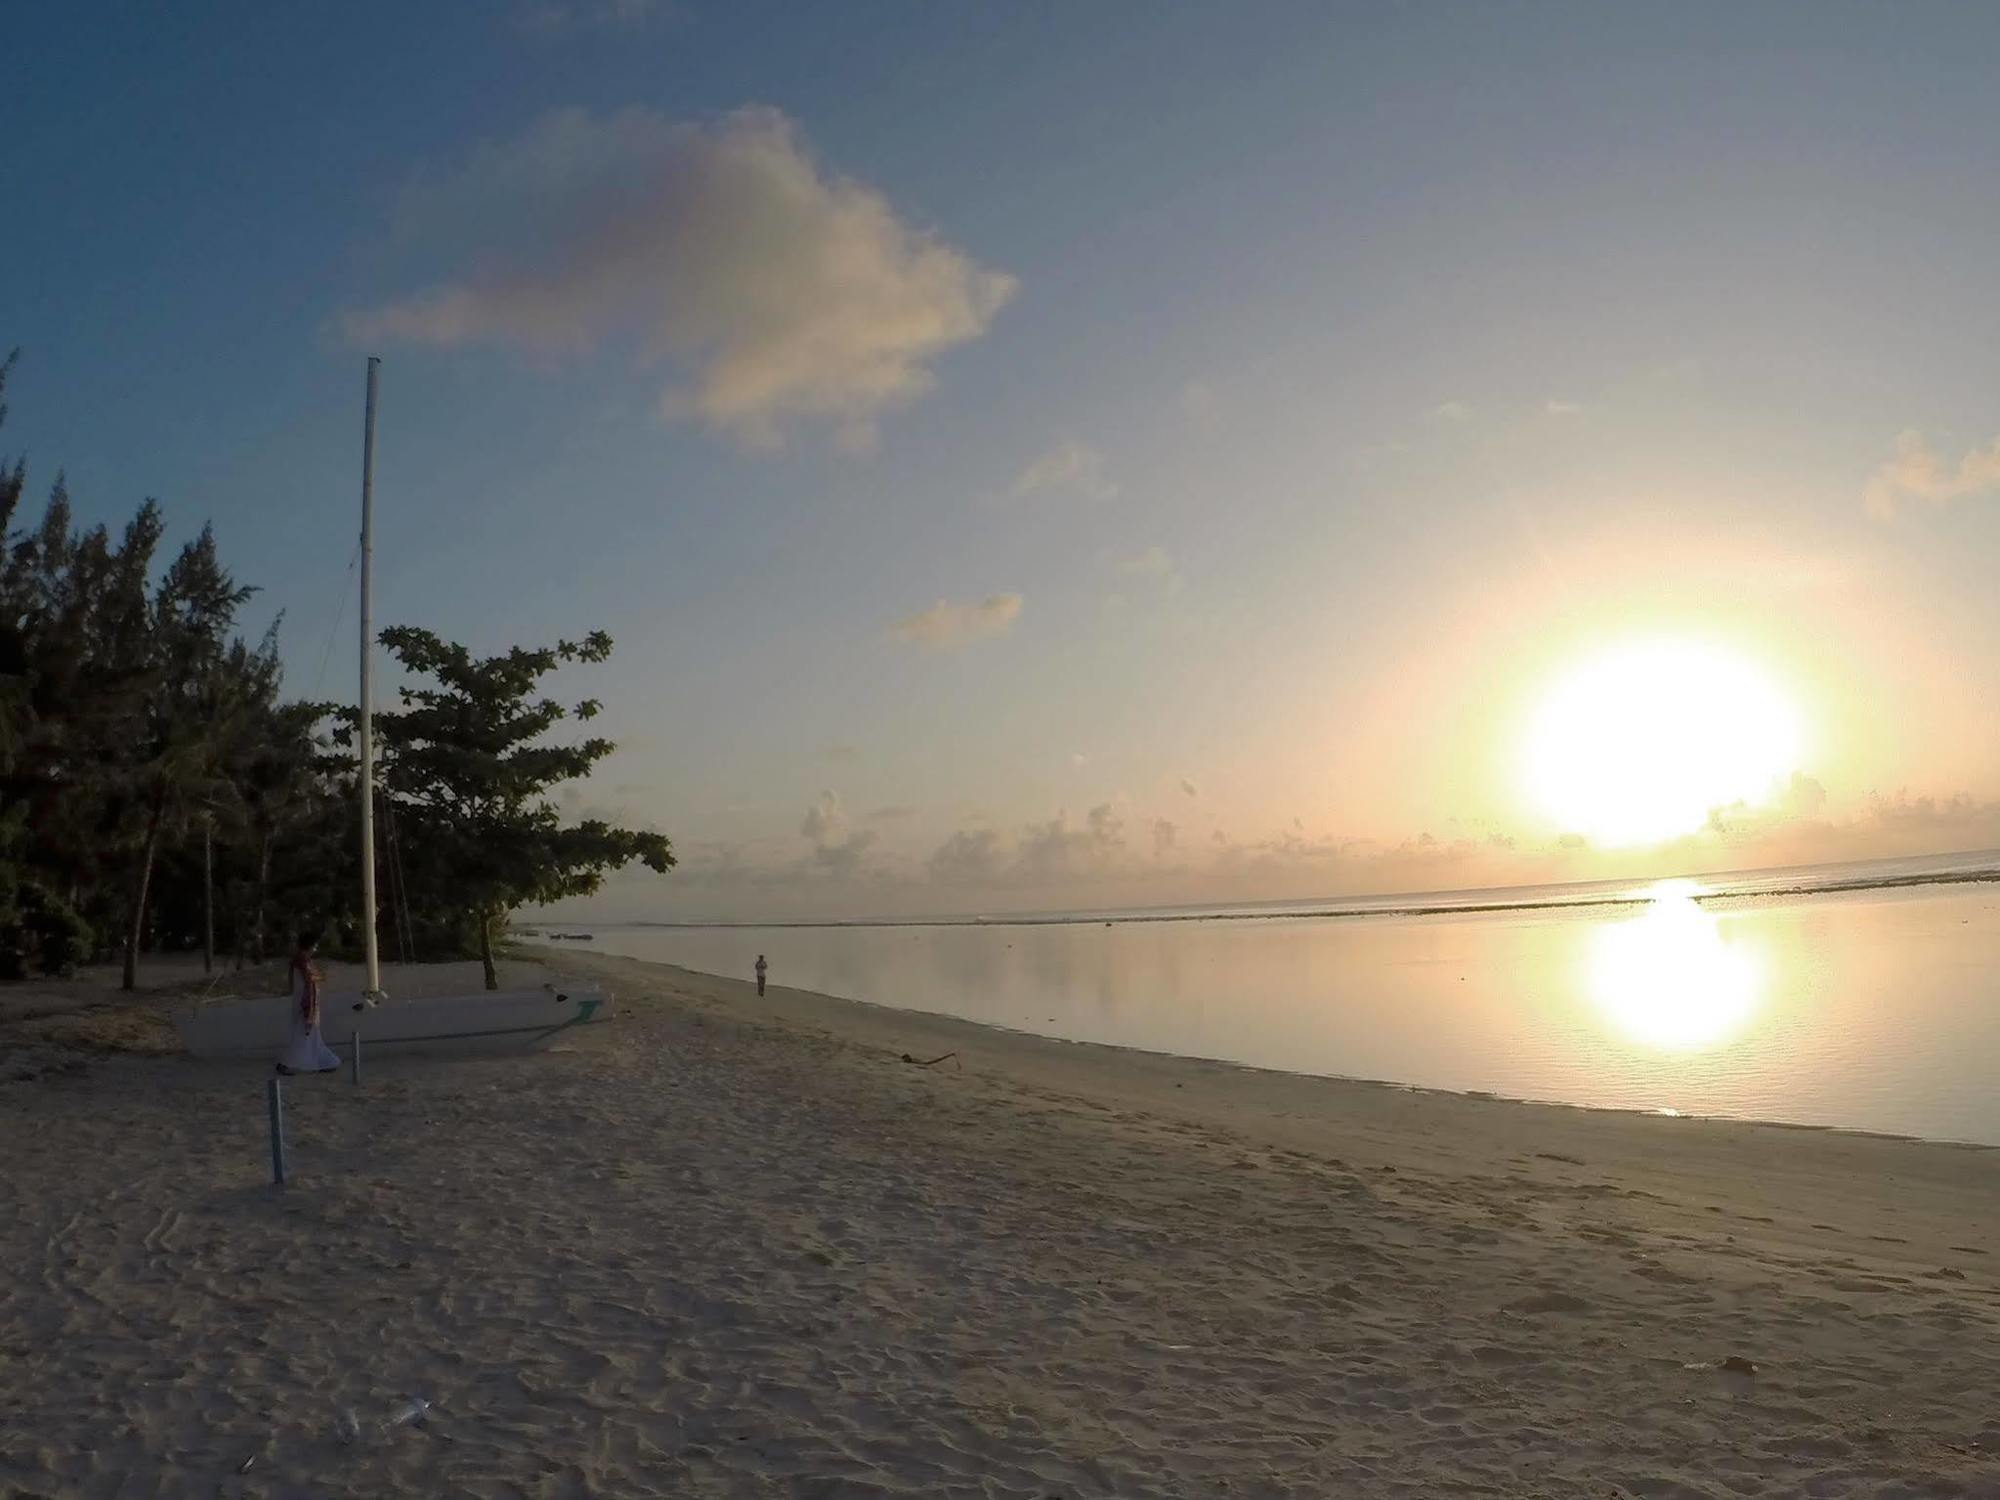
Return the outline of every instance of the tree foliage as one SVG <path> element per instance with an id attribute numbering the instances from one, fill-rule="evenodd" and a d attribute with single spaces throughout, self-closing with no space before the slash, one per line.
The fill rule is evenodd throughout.
<path id="1" fill-rule="evenodd" d="M 586 777 L 615 746 L 603 737 L 559 735 L 564 722 L 594 720 L 601 706 L 590 699 L 568 707 L 540 693 L 542 679 L 565 663 L 597 663 L 609 656 L 613 642 L 602 632 L 542 649 L 518 648 L 484 659 L 417 626 L 384 630 L 380 640 L 414 680 L 401 690 L 402 709 L 376 714 L 375 727 L 383 757 L 382 780 L 399 833 L 407 883 L 444 897 L 444 912 L 469 925 L 482 957 L 488 989 L 496 986 L 491 947 L 495 924 L 510 908 L 595 892 L 607 872 L 637 861 L 662 874 L 675 863 L 669 842 L 662 834 L 621 829 L 596 818 L 565 826 L 551 794 L 563 784 Z"/>
<path id="2" fill-rule="evenodd" d="M 155 568 L 166 525 L 159 505 L 148 499 L 121 530 L 76 527 L 66 481 L 58 475 L 37 523 L 16 525 L 27 479 L 24 460 L 0 461 L 0 918 L 0 972 L 60 971 L 115 949 L 123 951 L 129 985 L 140 947 L 175 944 L 185 920 L 187 880 L 160 881 L 163 860 L 177 867 L 193 819 L 233 837 L 238 799 L 231 768 L 283 745 L 309 755 L 319 714 L 280 710 L 276 630 L 253 647 L 234 634 L 238 612 L 251 593 L 222 566 L 213 532 L 205 528 L 162 568 Z M 0 392 L 15 362 L 0 367 Z M 177 897 L 161 903 L 163 884 Z"/>
<path id="3" fill-rule="evenodd" d="M 76 526 L 66 481 L 58 474 L 38 520 L 22 521 L 27 463 L 0 453 L 0 975 L 66 971 L 79 963 L 121 954 L 129 987 L 141 951 L 220 948 L 241 963 L 260 961 L 304 927 L 325 930 L 336 950 L 360 946 L 357 770 L 351 747 L 352 708 L 283 699 L 277 625 L 254 643 L 238 634 L 238 615 L 253 591 L 232 577 L 208 528 L 163 561 L 164 515 L 147 499 L 121 529 Z M 407 690 L 402 711 L 380 715 L 386 775 L 383 795 L 398 908 L 389 951 L 420 958 L 487 954 L 495 924 L 511 906 L 594 890 L 604 871 L 637 859 L 660 871 L 673 864 L 666 839 L 589 822 L 566 827 L 548 794 L 610 753 L 608 741 L 550 738 L 565 717 L 591 718 L 595 703 L 569 710 L 534 695 L 538 681 L 563 661 L 600 661 L 611 647 L 607 636 L 484 660 L 408 626 L 382 638 L 408 669 L 436 685 Z M 0 361 L 0 424 L 15 358 Z"/>

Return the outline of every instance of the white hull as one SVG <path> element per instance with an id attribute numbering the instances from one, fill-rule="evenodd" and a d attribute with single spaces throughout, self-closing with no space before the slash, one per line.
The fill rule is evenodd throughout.
<path id="1" fill-rule="evenodd" d="M 321 997 L 322 1036 L 329 1046 L 344 1050 L 359 1029 L 365 1056 L 382 1053 L 463 1054 L 525 1051 L 540 1047 L 565 1030 L 606 1020 L 611 1012 L 608 998 L 601 991 L 538 988 L 386 1001 L 377 1007 L 357 1010 L 359 994 L 329 994 Z M 292 1001 L 286 995 L 208 1004 L 176 1021 L 185 1048 L 201 1058 L 256 1057 L 276 1060 L 290 1035 Z"/>

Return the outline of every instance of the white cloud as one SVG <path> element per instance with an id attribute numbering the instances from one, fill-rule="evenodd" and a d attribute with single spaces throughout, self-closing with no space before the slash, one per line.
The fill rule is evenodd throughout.
<path id="1" fill-rule="evenodd" d="M 1923 502 L 1938 506 L 2000 489 L 2000 437 L 1987 447 L 1968 450 L 1954 469 L 1929 448 L 1921 431 L 1905 430 L 1897 439 L 1895 455 L 1878 467 L 1866 486 L 1863 499 L 1870 514 L 1884 520 L 1893 518 L 1901 506 L 1910 502 Z"/>
<path id="2" fill-rule="evenodd" d="M 1455 422 L 1469 421 L 1473 414 L 1473 409 L 1466 403 L 1454 399 L 1440 404 L 1433 409 L 1433 416 L 1446 421 Z"/>
<path id="3" fill-rule="evenodd" d="M 458 170 L 422 175 L 408 188 L 398 227 L 404 241 L 443 245 L 456 269 L 430 289 L 349 315 L 345 327 L 356 341 L 399 340 L 434 345 L 499 344 L 544 354 L 580 354 L 606 345 L 629 346 L 643 362 L 668 361 L 681 376 L 660 398 L 663 414 L 695 417 L 752 445 L 773 445 L 794 421 L 831 422 L 845 446 L 867 447 L 878 415 L 923 393 L 934 380 L 928 363 L 945 350 L 981 335 L 1016 283 L 900 219 L 879 192 L 849 179 L 823 174 L 790 119 L 769 108 L 744 109 L 707 124 L 677 123 L 636 107 L 602 119 L 575 108 L 546 114 L 517 139 L 482 147 Z"/>
<path id="4" fill-rule="evenodd" d="M 1072 440 L 1059 444 L 1027 465 L 1016 478 L 1011 492 L 1017 497 L 1041 493 L 1071 494 L 1094 500 L 1110 500 L 1118 495 L 1120 487 L 1106 476 L 1104 456 L 1087 444 Z"/>
<path id="5" fill-rule="evenodd" d="M 890 625 L 890 637 L 930 649 L 950 649 L 1008 632 L 1021 612 L 1024 598 L 1017 592 L 990 595 L 982 601 L 962 603 L 940 600 L 927 609 Z"/>
<path id="6" fill-rule="evenodd" d="M 1551 416 L 1560 417 L 1580 415 L 1584 410 L 1583 405 L 1570 401 L 1550 397 L 1545 403 L 1544 411 Z"/>

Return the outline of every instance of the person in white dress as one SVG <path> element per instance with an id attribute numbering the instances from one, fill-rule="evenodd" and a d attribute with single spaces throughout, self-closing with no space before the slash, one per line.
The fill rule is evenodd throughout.
<path id="1" fill-rule="evenodd" d="M 319 987 L 325 976 L 315 962 L 317 934 L 302 933 L 290 962 L 291 1020 L 289 1037 L 277 1064 L 277 1071 L 283 1075 L 337 1070 L 340 1059 L 323 1041 L 320 1028 L 321 1012 Z"/>

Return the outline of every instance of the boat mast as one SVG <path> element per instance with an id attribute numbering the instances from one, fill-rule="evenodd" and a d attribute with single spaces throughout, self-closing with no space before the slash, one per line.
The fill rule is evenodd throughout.
<path id="1" fill-rule="evenodd" d="M 373 815 L 374 776 L 372 722 L 372 621 L 371 598 L 372 545 L 372 489 L 379 358 L 371 356 L 367 362 L 366 401 L 360 552 L 360 651 L 358 724 L 362 898 L 362 923 L 366 968 L 365 993 L 372 1001 L 380 992 L 380 980 L 376 922 L 376 880 Z"/>

